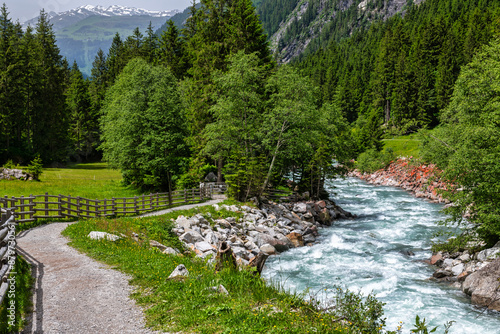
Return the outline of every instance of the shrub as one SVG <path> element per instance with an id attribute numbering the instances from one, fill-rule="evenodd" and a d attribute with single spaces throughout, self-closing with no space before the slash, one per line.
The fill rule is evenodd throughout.
<path id="1" fill-rule="evenodd" d="M 360 154 L 355 165 L 356 169 L 360 170 L 362 172 L 368 172 L 370 173 L 380 169 L 384 168 L 392 162 L 395 158 L 395 154 L 391 148 L 387 148 L 382 151 L 378 151 L 374 149 L 371 149 Z"/>

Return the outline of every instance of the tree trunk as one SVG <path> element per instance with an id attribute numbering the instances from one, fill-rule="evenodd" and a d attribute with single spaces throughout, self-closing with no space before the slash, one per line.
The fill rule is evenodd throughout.
<path id="1" fill-rule="evenodd" d="M 219 183 L 223 182 L 222 178 L 222 174 L 223 162 L 222 158 L 218 158 L 217 175 L 217 182 Z"/>

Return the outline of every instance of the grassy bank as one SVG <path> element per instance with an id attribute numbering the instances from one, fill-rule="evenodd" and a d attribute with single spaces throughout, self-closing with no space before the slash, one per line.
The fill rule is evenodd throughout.
<path id="1" fill-rule="evenodd" d="M 119 171 L 108 168 L 106 163 L 93 163 L 89 164 L 78 164 L 70 166 L 67 168 L 44 168 L 39 181 L 0 180 L 0 196 L 27 196 L 31 194 L 36 195 L 47 193 L 54 195 L 62 194 L 67 195 L 79 196 L 92 199 L 100 199 L 116 197 L 129 197 L 140 194 L 138 190 L 131 187 L 124 186 L 122 183 L 122 177 Z"/>
<path id="2" fill-rule="evenodd" d="M 0 334 L 7 333 L 17 333 L 22 329 L 25 324 L 25 317 L 31 308 L 31 288 L 33 283 L 33 279 L 31 275 L 31 266 L 26 262 L 22 256 L 18 256 L 15 263 L 13 272 L 17 274 L 11 274 L 11 278 L 15 278 L 15 290 L 7 290 L 9 291 L 3 302 L 0 306 Z M 9 308 L 12 302 L 15 308 L 15 319 L 12 324 L 8 322 L 12 320 L 7 316 L 11 314 L 7 308 Z"/>
<path id="3" fill-rule="evenodd" d="M 180 214 L 190 216 L 196 213 L 209 213 L 212 218 L 235 216 L 235 213 L 223 210 L 217 211 L 211 206 L 185 211 L 179 211 L 163 216 L 137 219 L 131 218 L 86 220 L 69 226 L 63 233 L 71 239 L 71 245 L 92 257 L 126 273 L 132 277 L 131 283 L 138 288 L 133 297 L 145 310 L 147 325 L 157 330 L 193 333 L 379 333 L 383 331 L 384 324 L 380 317 L 382 313 L 381 304 L 371 297 L 366 300 L 355 294 L 333 287 L 337 297 L 332 300 L 337 306 L 323 313 L 313 301 L 304 299 L 305 295 L 287 293 L 276 286 L 269 284 L 249 270 L 240 271 L 228 269 L 215 273 L 212 265 L 186 252 L 182 256 L 166 255 L 153 248 L 149 247 L 148 238 L 182 250 L 182 246 L 176 236 L 170 232 L 175 218 Z M 104 231 L 117 234 L 121 233 L 129 236 L 133 233 L 143 234 L 146 242 L 137 243 L 130 238 L 124 238 L 116 242 L 91 240 L 86 236 L 93 230 Z M 168 276 L 178 264 L 184 264 L 191 274 L 184 280 L 167 280 Z M 230 294 L 218 293 L 210 288 L 223 285 Z"/>

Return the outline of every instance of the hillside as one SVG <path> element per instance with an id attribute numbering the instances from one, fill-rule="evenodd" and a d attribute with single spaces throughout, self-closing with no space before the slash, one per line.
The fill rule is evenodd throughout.
<path id="1" fill-rule="evenodd" d="M 350 36 L 355 29 L 368 27 L 374 21 L 385 20 L 399 13 L 403 14 L 412 3 L 419 4 L 424 0 L 417 0 L 413 1 L 401 0 L 378 1 L 372 0 L 299 0 L 284 0 L 278 1 L 264 0 L 260 6 L 258 12 L 263 23 L 264 28 L 269 35 L 272 48 L 280 62 L 286 63 L 304 53 L 312 52 L 334 40 L 338 41 L 342 38 Z"/>

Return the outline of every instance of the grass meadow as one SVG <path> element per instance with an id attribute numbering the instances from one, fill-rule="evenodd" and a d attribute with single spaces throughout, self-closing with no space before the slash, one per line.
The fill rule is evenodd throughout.
<path id="1" fill-rule="evenodd" d="M 47 193 L 54 195 L 78 196 L 91 199 L 102 199 L 116 197 L 132 197 L 140 194 L 138 190 L 132 187 L 123 185 L 121 173 L 117 170 L 108 168 L 106 163 L 89 163 L 72 165 L 67 168 L 44 168 L 39 181 L 0 180 L 0 195 L 10 197 L 17 196 L 41 195 Z"/>

